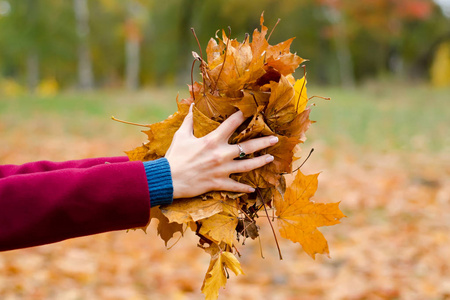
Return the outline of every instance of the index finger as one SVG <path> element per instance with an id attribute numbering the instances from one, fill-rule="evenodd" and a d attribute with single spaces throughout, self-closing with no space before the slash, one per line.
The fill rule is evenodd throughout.
<path id="1" fill-rule="evenodd" d="M 220 137 L 218 138 L 222 138 L 228 141 L 228 140 L 237 128 L 244 122 L 245 118 L 242 112 L 241 111 L 237 111 L 229 117 L 222 123 L 220 125 L 214 132 Z"/>

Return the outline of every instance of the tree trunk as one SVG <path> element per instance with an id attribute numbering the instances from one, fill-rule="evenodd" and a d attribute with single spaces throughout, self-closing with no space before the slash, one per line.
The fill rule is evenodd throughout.
<path id="1" fill-rule="evenodd" d="M 27 87 L 30 93 L 34 93 L 39 83 L 39 60 L 38 43 L 34 35 L 31 41 L 28 51 L 26 55 L 26 71 Z M 27 30 L 32 31 L 35 27 L 37 23 L 37 14 L 39 6 L 38 1 L 32 0 L 27 0 L 27 19 L 25 22 L 27 25 Z"/>
<path id="2" fill-rule="evenodd" d="M 27 85 L 28 89 L 32 94 L 35 91 L 39 83 L 39 57 L 37 52 L 34 48 L 29 51 L 27 58 L 26 64 L 27 80 Z"/>
<path id="3" fill-rule="evenodd" d="M 87 2 L 87 0 L 74 0 L 74 8 L 77 30 L 77 34 L 79 38 L 78 51 L 78 83 L 80 88 L 84 90 L 88 90 L 93 88 L 94 84 L 91 56 L 89 46 L 89 12 Z"/>
<path id="4" fill-rule="evenodd" d="M 336 49 L 336 53 L 339 69 L 340 78 L 342 87 L 347 88 L 354 88 L 355 84 L 354 71 L 353 63 L 349 46 L 347 39 L 344 21 L 342 19 L 341 13 L 333 7 L 328 6 L 324 6 L 324 13 L 327 18 L 333 26 L 334 30 L 333 37 Z"/>
<path id="5" fill-rule="evenodd" d="M 126 32 L 125 52 L 126 58 L 126 67 L 125 74 L 126 84 L 126 88 L 130 90 L 137 90 L 139 86 L 140 58 L 140 48 L 141 34 L 139 26 L 135 19 L 139 9 L 138 4 L 131 0 L 127 0 L 127 18 L 125 26 Z"/>

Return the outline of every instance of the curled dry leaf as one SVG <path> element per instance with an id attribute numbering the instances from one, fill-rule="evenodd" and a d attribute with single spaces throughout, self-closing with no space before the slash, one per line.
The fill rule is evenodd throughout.
<path id="1" fill-rule="evenodd" d="M 317 187 L 317 175 L 304 176 L 299 170 L 291 185 L 287 187 L 283 174 L 292 173 L 292 163 L 297 159 L 294 154 L 306 139 L 305 134 L 312 122 L 309 118 L 311 109 L 307 105 L 306 73 L 297 81 L 292 74 L 305 59 L 289 51 L 293 38 L 275 45 L 270 45 L 266 37 L 268 31 L 261 14 L 260 22 L 261 30 L 255 29 L 250 40 L 248 36 L 241 42 L 230 38 L 223 30 L 221 38 L 210 39 L 206 49 L 206 60 L 194 52 L 194 59 L 200 61 L 201 83 L 196 82 L 189 86 L 190 97 L 178 101 L 178 111 L 164 121 L 150 125 L 146 132 L 150 142 L 126 153 L 131 160 L 150 160 L 163 157 L 171 144 L 174 134 L 180 126 L 188 111 L 189 105 L 194 101 L 193 119 L 195 136 L 202 137 L 214 130 L 239 108 L 247 119 L 230 138 L 229 143 L 234 144 L 255 138 L 274 135 L 278 136 L 279 142 L 275 145 L 252 154 L 248 157 L 260 156 L 268 153 L 274 156 L 274 162 L 253 171 L 230 175 L 233 179 L 257 188 L 255 193 L 243 194 L 224 192 L 210 192 L 195 198 L 176 200 L 170 205 L 152 209 L 152 218 L 159 219 L 158 232 L 165 243 L 177 232 L 181 232 L 184 224 L 199 236 L 199 246 L 211 255 L 211 262 L 204 280 L 202 290 L 207 299 L 217 299 L 219 289 L 226 284 L 226 269 L 230 269 L 237 275 L 243 273 L 238 261 L 232 253 L 236 248 L 236 242 L 250 237 L 255 240 L 259 235 L 259 216 L 267 217 L 271 225 L 267 209 L 273 207 L 276 211 L 276 218 L 281 236 L 299 243 L 308 255 L 314 258 L 316 253 L 329 254 L 327 242 L 317 227 L 337 224 L 344 215 L 340 211 L 337 203 L 327 204 L 316 204 L 310 200 Z"/>

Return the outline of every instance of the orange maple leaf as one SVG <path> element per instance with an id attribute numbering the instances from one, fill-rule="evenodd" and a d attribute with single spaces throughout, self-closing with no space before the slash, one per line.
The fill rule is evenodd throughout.
<path id="1" fill-rule="evenodd" d="M 345 216 L 339 209 L 339 203 L 315 203 L 309 199 L 315 194 L 318 183 L 317 179 L 318 174 L 305 176 L 298 170 L 297 174 L 292 184 L 286 190 L 283 198 L 278 192 L 274 199 L 274 204 L 280 232 L 281 236 L 290 240 L 301 244 L 304 251 L 314 259 L 316 253 L 329 255 L 328 243 L 320 231 L 318 231 L 317 227 L 334 225 L 340 223 L 340 219 Z"/>

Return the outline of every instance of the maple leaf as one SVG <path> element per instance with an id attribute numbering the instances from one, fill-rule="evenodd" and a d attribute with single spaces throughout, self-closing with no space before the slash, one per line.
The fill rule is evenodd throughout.
<path id="1" fill-rule="evenodd" d="M 203 114 L 212 119 L 218 121 L 223 121 L 229 116 L 237 110 L 233 105 L 233 102 L 238 102 L 241 98 L 235 99 L 228 97 L 223 97 L 218 95 L 214 95 L 209 91 L 205 91 L 202 85 L 198 83 L 194 83 L 194 85 L 191 89 L 191 93 L 193 94 L 195 105 Z"/>
<path id="2" fill-rule="evenodd" d="M 314 259 L 316 254 L 325 254 L 329 255 L 328 243 L 320 231 L 318 231 L 317 227 L 334 225 L 340 223 L 340 219 L 345 216 L 339 209 L 339 203 L 315 203 L 309 200 L 316 192 L 318 181 L 318 174 L 305 176 L 298 170 L 297 174 L 292 184 L 287 188 L 283 198 L 280 194 L 276 194 L 274 201 L 274 205 L 279 226 L 281 236 L 295 242 L 300 243 L 305 252 Z"/>
<path id="3" fill-rule="evenodd" d="M 265 111 L 265 114 L 268 125 L 273 129 L 276 129 L 276 127 L 286 123 L 290 122 L 296 117 L 297 113 L 294 101 L 294 97 L 295 91 L 293 87 L 289 81 L 285 76 L 281 76 L 280 81 L 278 82 L 270 82 L 271 93 L 267 107 Z"/>
<path id="4" fill-rule="evenodd" d="M 264 108 L 264 106 L 260 106 L 247 127 L 238 134 L 237 136 L 233 137 L 233 143 L 237 143 L 261 136 L 266 136 L 273 135 L 274 133 L 265 122 L 263 114 L 261 112 Z"/>
<path id="5" fill-rule="evenodd" d="M 295 82 L 294 88 L 295 92 L 294 99 L 294 104 L 296 108 L 297 113 L 299 113 L 303 112 L 306 107 L 308 101 L 306 83 L 306 78 L 305 76 Z"/>
<path id="6" fill-rule="evenodd" d="M 171 144 L 173 137 L 175 133 L 181 125 L 183 121 L 189 110 L 189 105 L 181 103 L 178 106 L 179 110 L 165 120 L 161 122 L 150 125 L 150 129 L 148 131 L 144 131 L 148 136 L 149 142 L 146 144 L 149 149 L 149 152 L 153 153 L 159 157 L 163 157 L 169 148 Z"/>
<path id="7" fill-rule="evenodd" d="M 202 137 L 208 134 L 216 129 L 220 124 L 202 113 L 195 105 L 193 108 L 193 127 L 194 135 L 198 138 Z"/>
<path id="8" fill-rule="evenodd" d="M 277 127 L 277 133 L 289 137 L 293 137 L 298 138 L 300 142 L 304 142 L 306 139 L 305 133 L 309 128 L 312 122 L 309 117 L 311 110 L 308 108 L 303 110 L 300 114 L 295 117 L 295 119 L 288 123 L 283 124 Z"/>
<path id="9" fill-rule="evenodd" d="M 143 144 L 142 146 L 138 147 L 133 150 L 129 151 L 125 151 L 130 161 L 143 161 L 145 157 L 149 151 L 149 149 L 148 145 Z"/>
<path id="10" fill-rule="evenodd" d="M 317 175 L 304 176 L 299 171 L 291 186 L 287 187 L 283 174 L 290 173 L 300 144 L 306 140 L 305 133 L 313 122 L 309 119 L 310 109 L 307 104 L 306 74 L 297 81 L 292 74 L 304 59 L 289 51 L 293 38 L 271 46 L 266 37 L 268 29 L 264 24 L 264 14 L 260 16 L 261 29 L 253 31 L 251 43 L 248 34 L 241 43 L 222 32 L 222 38 L 210 39 L 206 49 L 207 61 L 193 51 L 194 60 L 199 61 L 203 83 L 194 82 L 189 86 L 190 98 L 179 100 L 177 112 L 164 121 L 147 126 L 148 143 L 126 153 L 131 160 L 151 160 L 164 156 L 170 145 L 174 135 L 187 115 L 190 104 L 194 102 L 193 115 L 193 134 L 199 138 L 209 134 L 239 108 L 246 119 L 231 136 L 228 142 L 234 144 L 260 137 L 276 135 L 279 140 L 277 144 L 250 154 L 245 158 L 251 158 L 270 153 L 274 158 L 273 162 L 250 172 L 231 174 L 232 179 L 256 188 L 254 193 L 235 193 L 223 191 L 213 191 L 188 199 L 176 199 L 172 204 L 151 209 L 151 219 L 159 219 L 158 233 L 166 244 L 177 231 L 182 233 L 183 223 L 200 237 L 199 246 L 211 255 L 211 261 L 202 288 L 207 299 L 217 299 L 220 287 L 225 285 L 227 268 L 238 274 L 243 274 L 239 263 L 232 253 L 235 241 L 241 237 L 254 239 L 260 235 L 255 219 L 262 207 L 275 207 L 281 236 L 300 243 L 305 251 L 314 258 L 316 253 L 329 254 L 327 242 L 317 227 L 336 224 L 343 216 L 338 207 L 338 203 L 324 204 L 310 201 L 317 187 Z"/>
<path id="11" fill-rule="evenodd" d="M 260 19 L 261 32 L 259 32 L 256 28 L 254 31 L 252 37 L 252 42 L 251 46 L 252 50 L 252 57 L 256 59 L 262 56 L 268 47 L 269 45 L 265 37 L 267 33 L 268 29 L 267 27 L 263 25 L 264 21 L 264 13 L 262 13 Z"/>
<path id="12" fill-rule="evenodd" d="M 245 89 L 243 97 L 239 101 L 234 103 L 234 106 L 241 110 L 245 118 L 247 118 L 257 113 L 258 107 L 262 106 L 265 107 L 269 101 L 270 93 L 260 91 L 246 90 Z"/>
<path id="13" fill-rule="evenodd" d="M 227 273 L 225 272 L 225 268 L 229 269 L 237 275 L 244 274 L 239 262 L 233 254 L 229 252 L 215 250 L 218 251 L 212 258 L 201 289 L 205 295 L 205 300 L 212 300 L 218 298 L 219 289 L 225 285 L 227 280 Z"/>
<path id="14" fill-rule="evenodd" d="M 223 207 L 223 211 L 210 217 L 201 220 L 201 226 L 199 232 L 203 235 L 213 240 L 218 243 L 224 242 L 230 246 L 232 246 L 234 241 L 235 231 L 239 220 L 238 209 L 236 201 L 227 201 Z"/>
<path id="15" fill-rule="evenodd" d="M 171 205 L 163 206 L 160 207 L 162 213 L 171 221 L 169 222 L 186 223 L 192 221 L 196 221 L 207 218 L 223 211 L 225 206 L 229 205 L 224 198 L 218 199 L 214 198 L 205 200 L 200 197 L 195 198 L 183 199 L 175 199 Z"/>
<path id="16" fill-rule="evenodd" d="M 183 225 L 175 222 L 170 222 L 168 218 L 162 214 L 162 213 L 159 207 L 152 207 L 150 211 L 150 220 L 153 219 L 158 219 L 157 234 L 164 240 L 166 248 L 168 242 L 173 236 L 176 232 L 180 232 L 183 236 Z"/>

